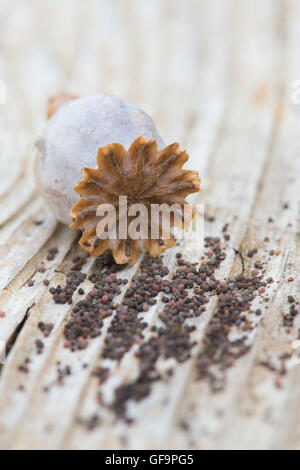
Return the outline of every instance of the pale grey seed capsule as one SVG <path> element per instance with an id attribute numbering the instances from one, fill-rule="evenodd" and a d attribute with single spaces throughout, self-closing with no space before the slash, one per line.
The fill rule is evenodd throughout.
<path id="1" fill-rule="evenodd" d="M 155 139 L 160 150 L 164 145 L 153 122 L 149 116 L 138 107 L 113 96 L 98 94 L 70 100 L 65 102 L 52 116 L 48 121 L 42 136 L 37 140 L 36 178 L 39 191 L 58 220 L 66 224 L 71 224 L 70 210 L 79 198 L 78 194 L 74 191 L 74 187 L 82 178 L 83 167 L 96 168 L 97 152 L 99 148 L 111 143 L 121 143 L 127 150 L 137 137 L 142 136 L 147 140 Z"/>

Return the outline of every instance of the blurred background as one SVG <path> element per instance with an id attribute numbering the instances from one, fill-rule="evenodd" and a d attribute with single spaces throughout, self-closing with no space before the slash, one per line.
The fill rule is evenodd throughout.
<path id="1" fill-rule="evenodd" d="M 2 170 L 4 160 L 3 147 L 7 150 L 14 145 L 14 158 L 41 131 L 45 118 L 45 109 L 48 97 L 61 91 L 83 95 L 97 92 L 114 94 L 139 105 L 152 117 L 166 142 L 179 140 L 190 150 L 197 148 L 198 156 L 192 155 L 201 171 L 206 164 L 203 154 L 210 151 L 215 139 L 215 126 L 232 108 L 231 104 L 237 88 L 242 86 L 261 102 L 271 99 L 272 91 L 278 92 L 280 85 L 278 75 L 282 74 L 282 46 L 281 39 L 287 2 L 276 0 L 251 1 L 247 0 L 85 0 L 43 0 L 0 0 L 0 79 L 6 87 L 6 105 L 0 107 L 0 124 L 1 138 L 8 140 L 1 148 Z"/>
<path id="2" fill-rule="evenodd" d="M 178 140 L 191 149 L 197 146 L 199 153 L 197 159 L 201 169 L 201 151 L 206 152 L 214 140 L 214 122 L 219 122 L 224 112 L 232 71 L 230 67 L 236 53 L 237 37 L 244 32 L 239 23 L 243 17 L 253 15 L 249 26 L 254 28 L 257 20 L 254 2 L 269 15 L 270 1 L 257 2 L 222 0 L 87 0 L 83 2 L 79 0 L 0 0 L 0 79 L 5 86 L 6 104 L 0 106 L 0 128 L 2 143 L 0 150 L 1 175 L 9 164 L 11 173 L 18 170 L 11 161 L 20 158 L 26 145 L 34 140 L 44 125 L 46 104 L 49 97 L 58 92 L 64 91 L 81 95 L 100 92 L 117 95 L 142 107 L 153 119 L 166 142 Z M 205 122 L 201 135 L 197 132 L 201 121 Z M 277 1 L 273 1 L 272 12 L 276 15 Z M 7 188 L 9 184 L 6 178 L 3 183 Z"/>

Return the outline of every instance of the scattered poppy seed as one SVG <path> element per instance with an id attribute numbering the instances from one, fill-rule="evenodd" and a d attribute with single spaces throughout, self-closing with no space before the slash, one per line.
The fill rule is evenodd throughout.
<path id="1" fill-rule="evenodd" d="M 93 376 L 98 378 L 99 379 L 99 383 L 100 385 L 102 384 L 108 379 L 109 375 L 109 370 L 110 369 L 106 368 L 99 367 L 95 369 L 92 374 Z"/>
<path id="2" fill-rule="evenodd" d="M 259 251 L 256 249 L 257 248 L 253 249 L 249 251 L 248 251 L 247 255 L 250 259 L 251 258 Z"/>
<path id="3" fill-rule="evenodd" d="M 49 336 L 54 327 L 55 326 L 51 323 L 45 323 L 41 321 L 38 323 L 38 327 L 43 334 L 45 338 Z"/>
<path id="4" fill-rule="evenodd" d="M 100 417 L 96 414 L 94 414 L 89 418 L 83 419 L 85 418 L 81 418 L 78 420 L 78 424 L 84 426 L 87 430 L 88 431 L 92 431 L 98 427 L 101 423 Z"/>
<path id="5" fill-rule="evenodd" d="M 35 342 L 36 347 L 37 351 L 37 354 L 41 354 L 42 353 L 44 348 L 44 344 L 42 340 L 38 339 Z"/>
<path id="6" fill-rule="evenodd" d="M 49 261 L 53 261 L 58 253 L 58 249 L 55 247 L 53 248 L 51 248 L 48 252 L 46 259 Z"/>

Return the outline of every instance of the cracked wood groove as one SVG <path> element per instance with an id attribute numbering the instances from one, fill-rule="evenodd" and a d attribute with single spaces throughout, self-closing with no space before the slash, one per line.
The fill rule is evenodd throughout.
<path id="1" fill-rule="evenodd" d="M 283 316 L 289 309 L 287 298 L 290 294 L 299 301 L 300 284 L 299 187 L 300 159 L 298 142 L 299 114 L 291 102 L 292 82 L 299 78 L 298 56 L 300 8 L 298 0 L 253 0 L 154 0 L 150 2 L 111 0 L 77 2 L 73 0 L 15 1 L 2 0 L 0 7 L 0 76 L 7 84 L 7 104 L 0 107 L 0 310 L 7 314 L 0 321 L 0 339 L 8 346 L 9 354 L 0 374 L 0 447 L 7 449 L 155 449 L 300 449 L 300 367 L 288 362 L 285 374 L 280 374 L 280 355 L 290 353 L 300 327 L 299 315 L 290 329 L 283 328 Z M 206 214 L 216 219 L 205 226 L 205 235 L 220 236 L 226 223 L 231 237 L 226 246 L 226 259 L 216 273 L 218 279 L 232 277 L 241 271 L 241 256 L 246 274 L 252 269 L 246 252 L 257 247 L 259 259 L 265 260 L 265 278 L 272 277 L 275 281 L 268 289 L 269 300 L 248 339 L 250 350 L 226 371 L 224 388 L 215 394 L 206 382 L 196 380 L 196 358 L 203 348 L 207 331 L 218 307 L 216 298 L 212 298 L 204 314 L 193 320 L 195 346 L 188 361 L 182 364 L 160 358 L 157 366 L 163 370 L 173 365 L 175 371 L 168 381 L 155 382 L 149 396 L 140 402 L 130 401 L 131 425 L 116 419 L 110 409 L 95 400 L 99 386 L 92 373 L 96 366 L 109 367 L 111 377 L 102 387 L 103 395 L 112 397 L 119 383 L 130 383 L 137 376 L 138 364 L 133 346 L 119 362 L 100 358 L 111 317 L 105 320 L 101 336 L 90 341 L 87 349 L 71 353 L 64 345 L 63 329 L 72 309 L 69 305 L 56 305 L 43 281 L 48 278 L 51 286 L 62 284 L 76 254 L 80 253 L 75 234 L 56 222 L 35 192 L 31 169 L 34 156 L 34 142 L 43 126 L 45 102 L 50 95 L 62 89 L 79 95 L 98 91 L 121 96 L 140 105 L 152 116 L 165 142 L 180 141 L 190 154 L 189 168 L 199 170 L 204 190 L 195 200 L 205 205 Z M 54 380 L 58 361 L 71 367 L 72 373 L 61 387 L 53 387 L 47 395 L 42 390 Z M 160 299 L 149 311 L 143 342 L 151 336 L 151 326 L 158 324 L 163 304 Z M 41 355 L 36 355 L 35 341 L 42 336 L 37 324 L 42 321 L 54 324 Z M 200 263 L 202 247 L 186 241 L 179 247 L 185 258 Z M 120 303 L 134 275 L 140 268 L 140 261 L 134 268 L 125 268 L 119 276 L 129 280 L 119 297 Z M 80 422 L 100 413 L 101 424 L 89 432 Z M 176 248 L 164 254 L 164 262 L 174 273 L 176 254 Z M 26 378 L 18 367 L 28 356 L 32 361 Z M 45 261 L 48 251 L 57 245 L 59 252 L 54 261 Z M 94 261 L 90 259 L 83 269 L 87 274 L 93 271 Z M 47 272 L 36 272 L 43 261 Z M 87 291 L 91 285 L 87 279 L 81 286 Z M 268 257 L 269 250 L 274 250 L 276 256 Z M 32 287 L 27 286 L 30 279 L 35 281 Z M 252 309 L 258 308 L 254 299 Z"/>

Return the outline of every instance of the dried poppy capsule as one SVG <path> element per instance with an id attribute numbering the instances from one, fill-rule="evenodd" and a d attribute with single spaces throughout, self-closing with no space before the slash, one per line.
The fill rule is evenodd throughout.
<path id="1" fill-rule="evenodd" d="M 97 225 L 100 219 L 96 212 L 100 204 L 110 203 L 119 212 L 119 196 L 128 196 L 128 205 L 141 203 L 148 207 L 152 205 L 165 203 L 169 206 L 175 203 L 183 205 L 188 194 L 199 191 L 200 181 L 197 172 L 181 169 L 188 158 L 187 153 L 180 150 L 177 143 L 165 147 L 151 119 L 139 108 L 118 98 L 105 95 L 93 95 L 76 99 L 67 94 L 63 99 L 57 98 L 50 103 L 49 120 L 43 135 L 37 144 L 37 154 L 36 173 L 39 190 L 58 220 L 69 225 L 73 221 L 71 228 L 83 230 L 83 235 L 79 243 L 96 258 L 110 248 L 117 263 L 134 262 L 143 247 L 153 256 L 157 256 L 175 243 L 172 236 L 167 240 L 151 239 L 151 222 L 149 218 L 149 237 L 133 241 L 129 236 L 125 239 L 100 239 L 97 235 Z"/>
<path id="2" fill-rule="evenodd" d="M 61 106 L 67 103 L 67 102 L 78 98 L 78 96 L 70 94 L 59 94 L 54 96 L 50 99 L 48 103 L 47 114 L 47 118 L 50 119 L 58 110 Z"/>

